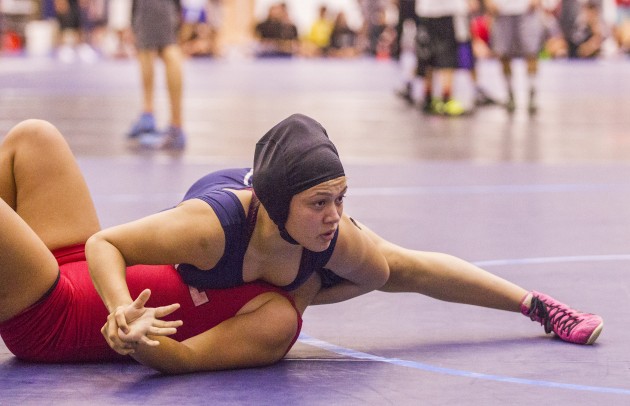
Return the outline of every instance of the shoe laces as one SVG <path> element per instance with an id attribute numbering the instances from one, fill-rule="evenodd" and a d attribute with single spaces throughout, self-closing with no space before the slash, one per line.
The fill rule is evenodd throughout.
<path id="1" fill-rule="evenodd" d="M 575 315 L 573 310 L 565 306 L 557 304 L 550 304 L 543 301 L 537 296 L 533 296 L 532 299 L 530 308 L 526 315 L 529 316 L 532 321 L 538 320 L 544 327 L 546 333 L 552 332 L 554 324 L 558 328 L 557 333 L 564 331 L 568 334 L 582 321 L 577 315 Z"/>

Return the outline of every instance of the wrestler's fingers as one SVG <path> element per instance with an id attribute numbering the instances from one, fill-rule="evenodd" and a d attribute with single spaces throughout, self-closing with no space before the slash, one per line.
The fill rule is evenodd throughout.
<path id="1" fill-rule="evenodd" d="M 101 330 L 102 333 L 109 345 L 113 348 L 119 346 L 122 342 L 119 337 L 119 330 L 117 326 L 113 323 L 108 321 Z"/>
<path id="2" fill-rule="evenodd" d="M 127 322 L 123 306 L 116 308 L 113 314 L 114 319 L 116 323 L 116 326 L 121 329 L 124 333 L 128 333 L 129 332 L 129 328 Z"/>
<path id="3" fill-rule="evenodd" d="M 129 344 L 123 347 L 113 347 L 114 351 L 121 355 L 130 355 L 135 353 L 135 348 L 138 344 Z"/>
<path id="4" fill-rule="evenodd" d="M 101 332 L 108 344 L 113 350 L 119 354 L 124 355 L 129 355 L 135 353 L 135 346 L 131 343 L 125 343 L 119 340 L 117 334 L 108 334 L 108 325 L 106 324 L 101 328 Z"/>

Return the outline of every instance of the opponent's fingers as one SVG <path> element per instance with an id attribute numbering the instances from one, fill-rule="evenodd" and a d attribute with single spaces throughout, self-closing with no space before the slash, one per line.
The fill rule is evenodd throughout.
<path id="1" fill-rule="evenodd" d="M 152 326 L 149 330 L 148 334 L 155 336 L 165 336 L 172 335 L 176 333 L 177 333 L 177 329 L 172 327 L 164 327 L 166 328 Z"/>
<path id="2" fill-rule="evenodd" d="M 167 306 L 162 306 L 155 308 L 155 317 L 157 318 L 161 318 L 170 314 L 179 309 L 180 305 L 179 303 L 175 303 Z"/>
<path id="3" fill-rule="evenodd" d="M 144 289 L 134 301 L 132 306 L 138 309 L 142 309 L 146 304 L 150 297 L 151 293 L 150 289 Z"/>
<path id="4" fill-rule="evenodd" d="M 166 321 L 164 320 L 156 319 L 153 324 L 153 327 L 164 328 L 175 328 L 179 327 L 183 325 L 183 321 L 181 320 Z"/>

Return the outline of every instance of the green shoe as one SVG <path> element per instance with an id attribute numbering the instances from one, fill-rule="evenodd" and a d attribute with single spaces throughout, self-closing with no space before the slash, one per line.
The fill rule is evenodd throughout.
<path id="1" fill-rule="evenodd" d="M 433 100 L 431 103 L 430 109 L 430 113 L 435 114 L 441 115 L 444 114 L 444 109 L 445 103 L 440 100 Z"/>
<path id="2" fill-rule="evenodd" d="M 449 116 L 459 116 L 465 113 L 466 111 L 462 104 L 456 100 L 450 100 L 447 102 L 442 104 L 442 114 Z"/>

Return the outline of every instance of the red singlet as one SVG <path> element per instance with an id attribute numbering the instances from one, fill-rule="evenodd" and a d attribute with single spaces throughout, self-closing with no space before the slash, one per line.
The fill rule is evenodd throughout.
<path id="1" fill-rule="evenodd" d="M 109 347 L 100 331 L 106 320 L 108 313 L 92 283 L 85 258 L 83 244 L 53 251 L 59 264 L 60 276 L 57 285 L 38 302 L 14 317 L 0 324 L 0 335 L 11 352 L 20 359 L 41 362 L 77 362 L 111 360 L 123 358 Z M 184 284 L 174 266 L 137 265 L 127 268 L 127 281 L 132 297 L 136 298 L 143 289 L 150 288 L 152 293 L 146 306 L 155 307 L 177 303 L 182 307 L 165 319 L 178 319 L 184 322 L 176 334 L 170 337 L 178 341 L 203 333 L 225 320 L 232 317 L 249 301 L 262 293 L 275 292 L 287 298 L 293 305 L 293 300 L 283 290 L 262 282 L 251 283 L 228 289 L 199 291 Z M 289 350 L 299 335 L 302 320 L 296 308 L 298 330 Z"/>

